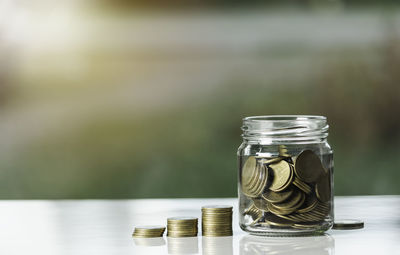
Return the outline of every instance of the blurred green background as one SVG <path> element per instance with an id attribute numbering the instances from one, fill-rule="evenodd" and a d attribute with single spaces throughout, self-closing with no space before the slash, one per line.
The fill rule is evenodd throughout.
<path id="1" fill-rule="evenodd" d="M 335 195 L 400 194 L 400 8 L 395 1 L 236 1 L 94 1 L 58 1 L 37 0 L 33 1 L 0 1 L 0 199 L 61 198 L 139 198 L 162 197 L 236 197 L 236 151 L 241 142 L 241 121 L 244 116 L 279 114 L 314 114 L 327 116 L 330 127 L 329 141 L 334 150 L 335 164 Z"/>

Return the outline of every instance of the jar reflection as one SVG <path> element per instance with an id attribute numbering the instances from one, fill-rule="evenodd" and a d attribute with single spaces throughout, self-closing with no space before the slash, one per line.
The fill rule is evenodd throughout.
<path id="1" fill-rule="evenodd" d="M 270 237 L 266 238 L 261 236 L 257 236 L 249 235 L 243 237 L 240 241 L 240 255 L 270 254 L 274 254 L 307 255 L 334 255 L 335 242 L 333 237 L 326 234 L 319 236 L 297 237 Z"/>
<path id="2" fill-rule="evenodd" d="M 233 241 L 232 236 L 222 237 L 207 237 L 203 236 L 202 239 L 202 254 L 205 255 L 217 255 L 221 254 L 228 255 L 232 255 L 233 253 Z"/>

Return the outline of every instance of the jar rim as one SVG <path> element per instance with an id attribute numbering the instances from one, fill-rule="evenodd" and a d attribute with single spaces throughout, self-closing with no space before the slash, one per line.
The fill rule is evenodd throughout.
<path id="1" fill-rule="evenodd" d="M 265 122 L 274 121 L 272 122 L 282 121 L 311 120 L 316 120 L 325 121 L 328 119 L 324 116 L 318 115 L 261 115 L 259 116 L 251 116 L 243 118 L 243 121 L 248 121 Z"/>
<path id="2" fill-rule="evenodd" d="M 324 142 L 328 135 L 329 126 L 327 123 L 327 119 L 325 116 L 311 115 L 267 115 L 263 116 L 250 116 L 243 119 L 243 124 L 242 128 L 243 132 L 242 136 L 244 140 L 261 143 L 260 142 L 292 143 L 307 142 Z"/>

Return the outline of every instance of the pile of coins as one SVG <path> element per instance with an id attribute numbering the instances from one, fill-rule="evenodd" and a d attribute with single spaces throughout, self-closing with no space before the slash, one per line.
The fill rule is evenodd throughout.
<path id="1" fill-rule="evenodd" d="M 164 233 L 165 229 L 165 227 L 163 226 L 136 226 L 132 235 L 133 237 L 146 238 L 162 237 Z"/>
<path id="2" fill-rule="evenodd" d="M 232 236 L 232 206 L 203 206 L 202 209 L 202 236 Z"/>
<path id="3" fill-rule="evenodd" d="M 173 217 L 167 219 L 167 236 L 172 237 L 192 237 L 197 236 L 198 230 L 198 219 L 194 217 Z"/>
<path id="4" fill-rule="evenodd" d="M 250 206 L 244 210 L 244 214 L 250 216 L 253 221 L 252 226 L 257 224 L 270 227 L 285 228 L 311 229 L 319 225 L 329 213 L 331 209 L 330 203 L 331 195 L 331 181 L 329 172 L 323 166 L 321 161 L 318 156 L 310 150 L 305 150 L 295 157 L 290 156 L 284 146 L 279 146 L 279 156 L 274 158 L 254 157 L 248 157 L 242 168 L 241 175 L 241 190 L 252 202 Z"/>

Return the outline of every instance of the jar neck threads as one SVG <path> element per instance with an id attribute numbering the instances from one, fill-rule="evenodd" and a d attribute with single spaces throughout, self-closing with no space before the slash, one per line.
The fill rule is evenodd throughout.
<path id="1" fill-rule="evenodd" d="M 243 124 L 242 128 L 243 132 L 242 136 L 244 140 L 251 143 L 267 144 L 276 143 L 320 143 L 325 142 L 328 135 L 329 126 L 326 117 L 322 116 L 302 115 L 270 115 L 268 116 L 257 116 L 247 117 L 243 119 Z"/>

